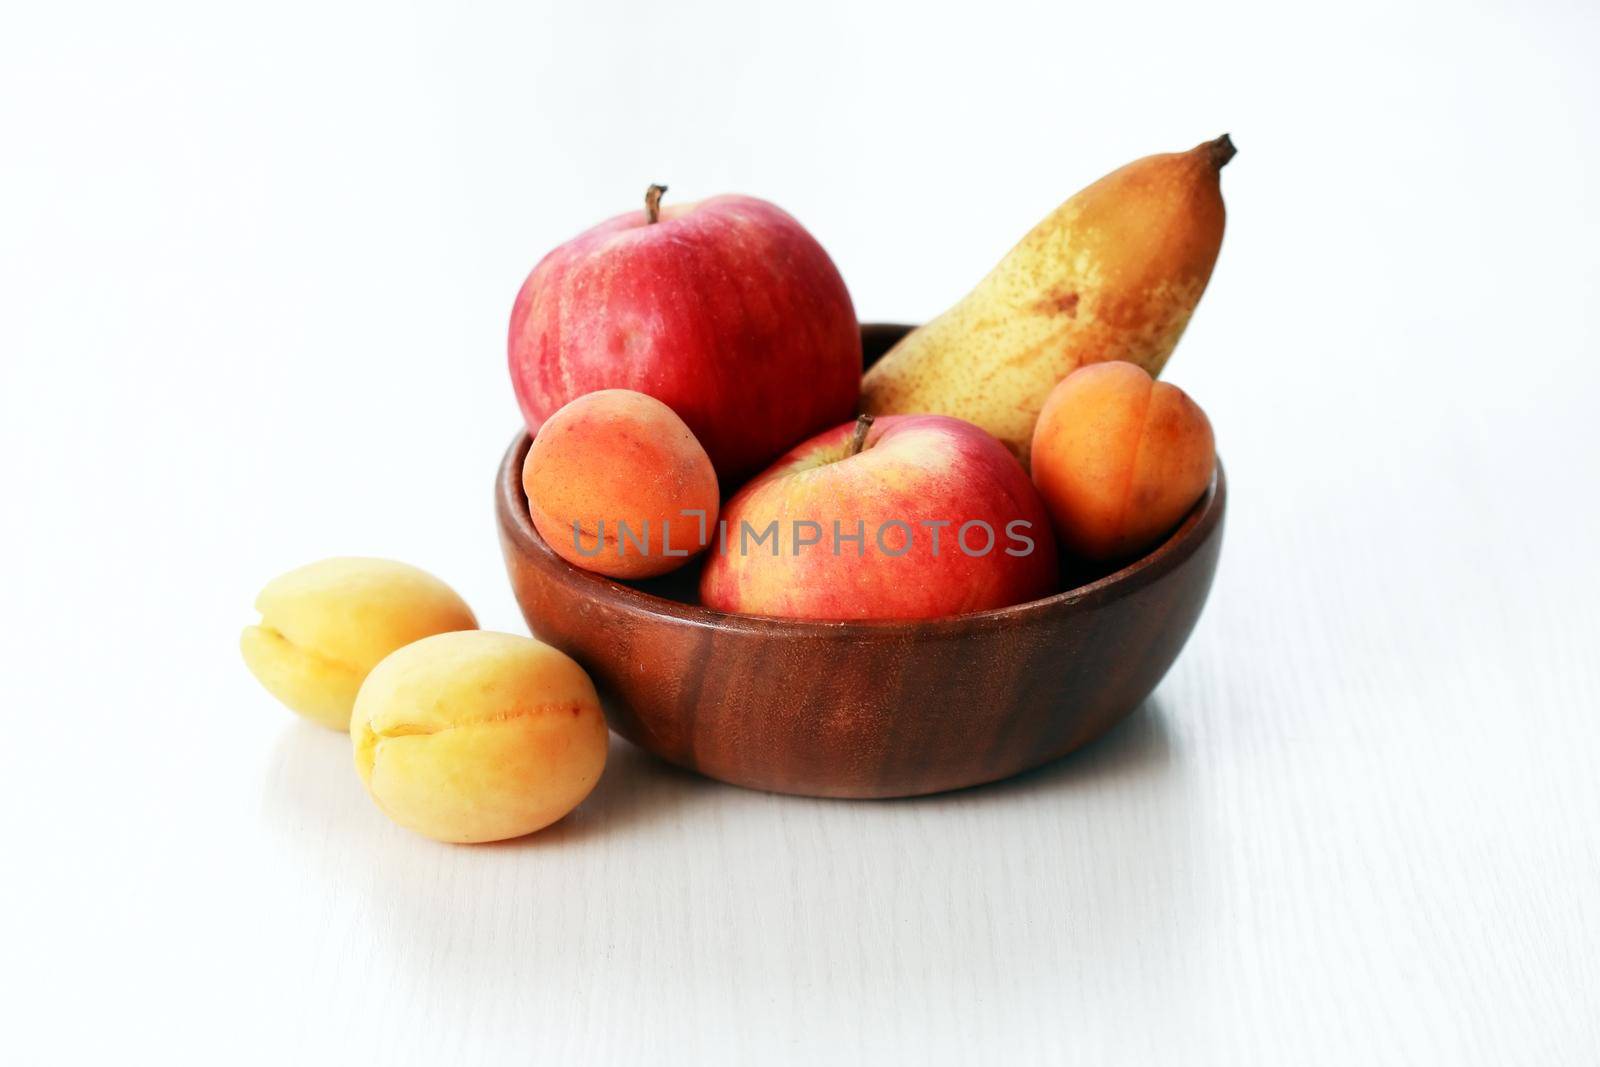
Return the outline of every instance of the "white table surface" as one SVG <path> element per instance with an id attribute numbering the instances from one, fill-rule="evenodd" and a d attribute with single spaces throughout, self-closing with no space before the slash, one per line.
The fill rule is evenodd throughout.
<path id="1" fill-rule="evenodd" d="M 345 6 L 92 5 L 8 11 L 0 43 L 0 540 L 4 540 L 0 785 L 7 826 L 0 928 L 5 1060 L 408 1063 L 1594 1063 L 1600 1056 L 1600 465 L 1597 169 L 1600 165 L 1600 31 L 1592 6 L 1553 3 L 1460 10 L 1357 3 L 1306 16 L 1285 5 L 891 8 L 690 3 L 676 5 Z M 517 284 L 543 251 L 665 180 L 685 200 L 731 189 L 768 196 L 804 220 L 839 261 L 864 319 L 919 321 L 956 299 L 1038 217 L 1099 173 L 1146 152 L 1183 148 L 1229 129 L 1241 148 L 1224 177 L 1230 228 L 1210 292 L 1167 372 L 1209 410 L 1232 481 L 1225 549 L 1213 596 L 1183 657 L 1140 713 L 1092 749 L 1008 784 L 908 803 L 822 802 L 749 793 L 673 771 L 618 740 L 603 782 L 573 818 L 534 839 L 486 848 L 443 847 L 391 826 L 362 793 L 344 738 L 294 720 L 253 683 L 235 649 L 257 588 L 280 570 L 331 554 L 383 554 L 424 565 L 458 586 L 488 627 L 525 632 L 501 570 L 490 511 L 492 469 L 518 421 L 503 367 L 504 322 Z"/>

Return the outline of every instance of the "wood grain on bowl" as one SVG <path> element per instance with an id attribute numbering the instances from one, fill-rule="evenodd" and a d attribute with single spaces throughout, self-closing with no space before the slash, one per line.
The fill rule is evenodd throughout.
<path id="1" fill-rule="evenodd" d="M 497 478 L 496 503 L 502 547 L 515 594 L 533 633 L 573 656 L 589 670 L 601 692 L 612 728 L 668 761 L 739 786 L 814 796 L 877 798 L 926 794 L 998 780 L 1053 760 L 1098 736 L 1140 704 L 1174 662 L 1200 614 L 1213 579 L 1222 538 L 1226 483 L 1220 465 L 1210 488 L 1177 528 L 1150 554 L 1045 600 L 962 616 L 914 622 L 823 622 L 734 615 L 711 611 L 688 601 L 692 578 L 640 589 L 573 567 L 551 550 L 531 524 L 519 476 L 529 441 L 523 434 L 509 448 Z M 868 360 L 886 350 L 906 327 L 863 326 Z"/>

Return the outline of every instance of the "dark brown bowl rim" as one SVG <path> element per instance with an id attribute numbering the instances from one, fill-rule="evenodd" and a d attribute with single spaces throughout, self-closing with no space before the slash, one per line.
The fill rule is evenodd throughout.
<path id="1" fill-rule="evenodd" d="M 626 611 L 703 628 L 797 637 L 860 638 L 912 633 L 920 637 L 951 636 L 1022 625 L 1038 617 L 1091 608 L 1133 594 L 1176 568 L 1206 542 L 1222 519 L 1226 497 L 1226 481 L 1220 457 L 1207 491 L 1170 535 L 1149 552 L 1105 576 L 1045 598 L 1009 606 L 941 618 L 916 620 L 808 620 L 723 612 L 703 606 L 665 598 L 575 566 L 553 552 L 533 526 L 521 487 L 521 470 L 531 439 L 525 431 L 518 434 L 503 458 L 497 476 L 496 502 L 502 528 L 518 547 L 542 557 L 542 565 L 556 570 L 569 587 Z"/>

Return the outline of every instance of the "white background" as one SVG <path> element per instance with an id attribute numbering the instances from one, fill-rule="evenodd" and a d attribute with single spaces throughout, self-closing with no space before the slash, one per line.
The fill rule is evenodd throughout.
<path id="1" fill-rule="evenodd" d="M 14 1063 L 87 1057 L 403 1063 L 774 1062 L 1593 1063 L 1600 1054 L 1600 564 L 1597 330 L 1600 30 L 1594 5 L 975 4 L 568 3 L 506 5 L 8 5 L 0 27 L 0 657 L 4 1046 Z M 1225 551 L 1213 598 L 1184 656 L 1142 712 L 1094 749 L 1009 784 L 913 803 L 829 803 L 745 793 L 666 768 L 619 741 L 599 789 L 571 820 L 529 841 L 479 849 L 439 846 L 389 825 L 360 790 L 344 738 L 295 720 L 253 683 L 235 649 L 257 588 L 281 570 L 331 554 L 384 554 L 428 567 L 461 589 L 487 627 L 525 632 L 502 572 L 491 515 L 491 474 L 518 421 L 504 366 L 505 319 L 520 279 L 546 249 L 669 182 L 673 200 L 741 190 L 783 204 L 830 248 L 865 319 L 923 321 L 960 296 L 1041 215 L 1099 174 L 1147 152 L 1182 149 L 1227 130 L 1241 149 L 1223 177 L 1230 226 L 1211 289 L 1167 373 L 1208 408 L 1233 483 Z"/>

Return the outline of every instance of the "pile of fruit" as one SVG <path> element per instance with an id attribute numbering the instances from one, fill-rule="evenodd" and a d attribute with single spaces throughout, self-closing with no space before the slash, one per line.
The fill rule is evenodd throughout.
<path id="1" fill-rule="evenodd" d="M 926 619 L 1021 604 L 1059 592 L 1062 575 L 1133 559 L 1165 538 L 1207 490 L 1215 463 L 1211 426 L 1200 408 L 1176 387 L 1156 380 L 1208 283 L 1224 231 L 1219 172 L 1235 152 L 1227 135 L 1190 150 L 1139 159 L 1086 187 L 1037 225 L 968 296 L 935 320 L 908 333 L 863 374 L 861 333 L 849 294 L 828 254 L 793 218 L 769 203 L 737 195 L 663 206 L 664 186 L 650 186 L 644 208 L 604 222 L 546 255 L 524 283 L 513 308 L 508 351 L 513 385 L 532 437 L 522 472 L 531 521 L 549 548 L 573 566 L 630 581 L 697 565 L 699 601 L 717 611 L 828 621 Z M 257 599 L 262 618 L 241 640 L 246 662 L 267 688 L 297 712 L 352 735 L 357 769 L 378 805 L 399 823 L 445 841 L 486 841 L 530 833 L 562 817 L 586 796 L 604 768 L 607 733 L 594 687 L 580 665 L 535 639 L 477 631 L 472 611 L 437 578 L 392 561 L 336 558 L 279 577 Z"/>

